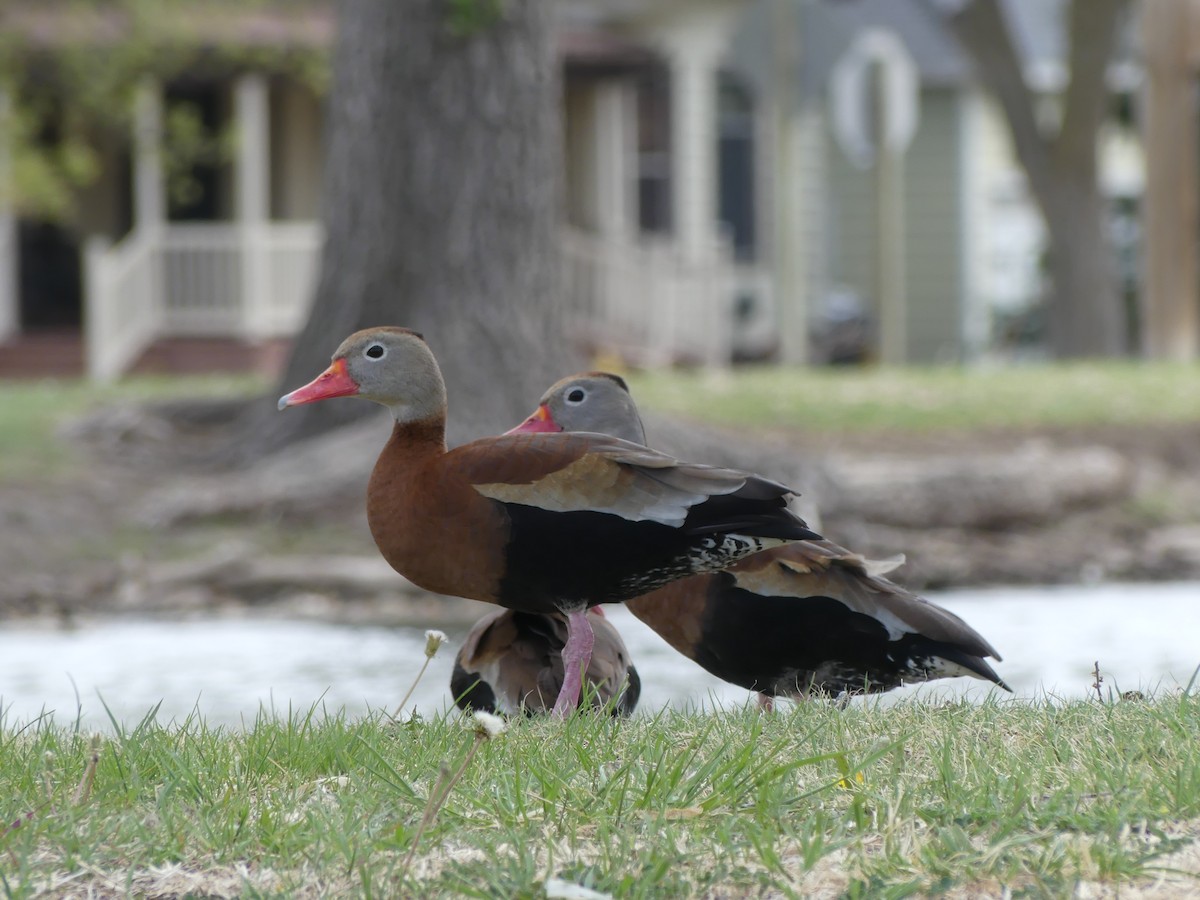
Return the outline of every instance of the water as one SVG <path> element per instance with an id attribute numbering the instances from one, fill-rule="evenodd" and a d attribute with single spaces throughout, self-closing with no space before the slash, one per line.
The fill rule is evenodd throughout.
<path id="1" fill-rule="evenodd" d="M 180 720 L 195 710 L 211 724 L 249 725 L 263 709 L 281 714 L 320 706 L 357 715 L 372 709 L 394 709 L 424 659 L 423 629 L 361 627 L 278 620 L 221 620 L 182 622 L 116 620 L 70 631 L 29 629 L 7 625 L 0 635 L 0 705 L 9 726 L 49 711 L 61 725 L 80 718 L 87 728 L 111 729 L 109 717 L 132 726 L 160 702 L 159 721 Z M 1200 582 L 971 590 L 930 596 L 960 615 L 990 640 L 1006 658 L 996 668 L 1021 697 L 1079 697 L 1091 692 L 1093 662 L 1098 660 L 1108 689 L 1153 691 L 1187 684 L 1200 661 Z M 742 705 L 750 698 L 746 691 L 718 681 L 675 652 L 623 608 L 609 610 L 610 618 L 624 637 L 643 680 L 641 711 L 687 706 Z M 450 706 L 448 684 L 453 657 L 464 630 L 447 630 L 451 639 L 431 664 L 414 697 L 416 707 L 427 716 Z M 986 696 L 992 688 L 977 680 L 963 678 L 903 689 L 889 696 Z"/>

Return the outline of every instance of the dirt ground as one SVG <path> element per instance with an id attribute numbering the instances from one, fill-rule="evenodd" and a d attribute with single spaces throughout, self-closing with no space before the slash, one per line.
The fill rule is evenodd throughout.
<path id="1" fill-rule="evenodd" d="M 478 613 L 473 604 L 432 597 L 407 584 L 378 558 L 365 524 L 362 495 L 369 468 L 386 435 L 386 424 L 375 419 L 252 466 L 228 471 L 216 463 L 235 407 L 210 404 L 202 408 L 167 406 L 102 410 L 62 428 L 61 439 L 72 444 L 77 462 L 58 478 L 0 482 L 0 618 L 71 619 L 81 615 L 155 612 L 189 616 L 256 610 L 343 620 L 404 621 Z M 1199 423 L 1128 428 L 1104 427 L 956 434 L 861 434 L 814 437 L 780 433 L 759 436 L 753 464 L 768 474 L 790 481 L 798 470 L 808 510 L 826 536 L 871 557 L 905 554 L 908 563 L 892 576 L 914 589 L 997 584 L 1200 578 L 1200 427 Z M 709 440 L 732 440 L 732 436 L 706 431 Z"/>
<path id="2" fill-rule="evenodd" d="M 851 473 L 865 459 L 883 459 L 884 497 L 878 488 L 866 492 L 865 503 L 844 500 L 835 484 L 822 500 L 826 531 L 834 538 L 868 555 L 907 554 L 908 564 L 896 577 L 919 589 L 1003 584 L 1043 584 L 1143 580 L 1182 580 L 1200 577 L 1200 426 L 1199 422 L 1131 427 L 1103 426 L 889 437 L 886 452 L 871 438 L 843 439 L 822 448 L 822 457 L 837 473 L 840 459 L 852 458 Z M 915 492 L 927 491 L 922 504 L 905 482 L 916 472 Z"/>

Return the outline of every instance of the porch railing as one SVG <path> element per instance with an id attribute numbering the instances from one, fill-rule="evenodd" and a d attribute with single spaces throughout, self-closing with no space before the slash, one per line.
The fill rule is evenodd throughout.
<path id="1" fill-rule="evenodd" d="M 18 253 L 15 216 L 0 201 L 0 342 L 4 341 L 18 330 L 18 298 L 17 269 Z"/>
<path id="2" fill-rule="evenodd" d="M 162 244 L 164 272 L 164 331 L 169 336 L 234 336 L 257 339 L 295 334 L 302 326 L 314 285 L 322 237 L 319 225 L 308 221 L 243 227 L 221 223 L 181 223 L 167 227 Z"/>
<path id="3" fill-rule="evenodd" d="M 323 235 L 317 223 L 299 222 L 244 226 L 231 223 L 172 223 L 155 232 L 135 231 L 115 246 L 95 239 L 86 248 L 88 370 L 93 379 L 113 379 L 126 370 L 148 344 L 161 337 L 227 337 L 251 340 L 293 335 L 302 327 L 315 284 Z M 621 242 L 569 229 L 563 237 L 565 271 L 564 304 L 572 337 L 596 349 L 611 349 L 653 366 L 685 361 L 721 366 L 730 360 L 735 269 L 720 246 L 702 263 L 686 264 L 670 242 L 663 240 Z"/>
<path id="4" fill-rule="evenodd" d="M 149 232 L 135 230 L 114 247 L 104 238 L 91 238 L 85 245 L 84 258 L 86 348 L 88 372 L 93 379 L 108 380 L 116 378 L 134 362 L 137 356 L 161 330 L 160 286 L 157 243 Z"/>
<path id="5" fill-rule="evenodd" d="M 322 238 L 318 224 L 305 222 L 243 227 L 222 223 L 175 223 L 152 235 L 135 231 L 115 246 L 95 238 L 85 250 L 88 372 L 93 379 L 110 380 L 125 371 L 151 342 L 162 337 L 227 337 L 253 340 L 292 335 L 302 326 L 311 297 Z"/>
<path id="6" fill-rule="evenodd" d="M 672 243 L 663 239 L 622 242 L 573 229 L 564 235 L 566 274 L 565 292 L 569 325 L 575 338 L 596 349 L 608 349 L 636 357 L 646 365 L 664 365 L 683 360 L 712 366 L 728 364 L 731 356 L 732 303 L 735 271 L 725 246 L 718 244 L 703 262 L 686 262 Z"/>
<path id="7" fill-rule="evenodd" d="M 161 247 L 163 275 L 162 312 L 162 332 L 164 336 L 227 336 L 241 334 L 245 323 L 243 280 L 243 242 L 238 229 L 222 223 L 182 223 L 168 226 L 164 231 Z"/>

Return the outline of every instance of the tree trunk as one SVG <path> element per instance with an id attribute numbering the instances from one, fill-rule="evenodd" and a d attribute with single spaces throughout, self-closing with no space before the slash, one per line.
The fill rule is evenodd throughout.
<path id="1" fill-rule="evenodd" d="M 363 401 L 335 400 L 276 412 L 277 396 L 310 380 L 328 365 L 330 355 L 344 337 L 358 328 L 381 324 L 411 325 L 425 334 L 441 365 L 450 394 L 449 443 L 507 430 L 525 417 L 546 387 L 583 364 L 566 344 L 558 318 L 561 143 L 557 64 L 551 51 L 551 0 L 504 0 L 501 20 L 459 37 L 447 27 L 446 10 L 465 6 L 448 0 L 342 0 L 330 101 L 323 203 L 326 241 L 313 309 L 275 393 L 247 413 L 234 454 L 239 466 L 202 500 L 205 508 L 319 509 L 363 489 L 377 450 L 363 445 L 375 431 L 369 423 L 310 442 L 304 465 L 262 457 L 297 440 L 315 437 L 377 408 Z M 809 484 L 812 469 L 788 447 L 732 442 L 723 434 L 662 420 L 650 439 L 687 458 L 757 470 L 802 485 Z M 805 511 L 813 516 L 814 491 L 806 491 Z M 320 463 L 333 459 L 336 472 L 323 471 Z"/>
<path id="2" fill-rule="evenodd" d="M 1109 98 L 1105 72 L 1113 51 L 1118 21 L 1127 0 L 1072 0 L 1068 9 L 1070 80 L 1063 94 L 1061 126 L 1052 136 L 1041 132 L 1018 54 L 999 0 L 969 0 L 947 22 L 976 68 L 980 80 L 1004 110 L 1018 158 L 1047 227 L 1053 291 L 1047 301 L 1050 345 L 1056 357 L 1112 356 L 1127 352 L 1127 318 L 1116 283 L 1107 225 L 1107 213 L 1098 182 L 1097 141 Z"/>
<path id="3" fill-rule="evenodd" d="M 1048 327 L 1050 342 L 1056 358 L 1072 358 L 1121 355 L 1127 352 L 1127 318 L 1117 286 L 1111 244 L 1105 229 L 1106 215 L 1104 199 L 1094 181 L 1067 185 L 1061 183 L 1045 216 L 1050 239 L 1049 267 L 1055 295 L 1048 309 Z"/>
<path id="4" fill-rule="evenodd" d="M 461 21 L 462 7 L 444 0 L 346 0 L 341 4 L 327 125 L 323 212 L 326 235 L 319 281 L 309 319 L 298 337 L 276 395 L 295 388 L 322 372 L 341 339 L 357 329 L 377 325 L 404 325 L 423 332 L 443 368 L 450 401 L 450 438 L 453 443 L 510 427 L 526 414 L 543 389 L 574 366 L 555 314 L 560 269 L 559 230 L 560 115 L 558 69 L 552 46 L 551 3 L 541 0 L 511 0 L 489 18 L 490 4 L 477 4 L 474 21 Z M 369 403 L 344 401 L 313 404 L 279 414 L 266 402 L 249 414 L 243 444 L 256 456 L 323 432 L 370 411 Z"/>
<path id="5" fill-rule="evenodd" d="M 1193 2 L 1178 1 L 1143 3 L 1140 12 L 1141 46 L 1146 78 L 1141 120 L 1146 160 L 1146 183 L 1142 204 L 1143 277 L 1140 294 L 1142 351 L 1150 358 L 1183 361 L 1196 359 L 1200 352 L 1200 200 L 1196 159 L 1200 158 L 1200 133 L 1196 113 L 1195 77 L 1189 51 L 1192 44 Z"/>

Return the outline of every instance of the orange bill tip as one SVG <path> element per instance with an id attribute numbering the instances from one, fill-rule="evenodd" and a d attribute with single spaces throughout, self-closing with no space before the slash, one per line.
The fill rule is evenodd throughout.
<path id="1" fill-rule="evenodd" d="M 348 373 L 345 359 L 334 360 L 332 365 L 311 382 L 280 398 L 278 405 L 279 411 L 289 407 L 331 398 L 356 395 L 360 387 Z"/>
<path id="2" fill-rule="evenodd" d="M 506 434 L 558 432 L 563 430 L 554 419 L 547 405 L 543 403 L 521 424 L 509 430 Z"/>

